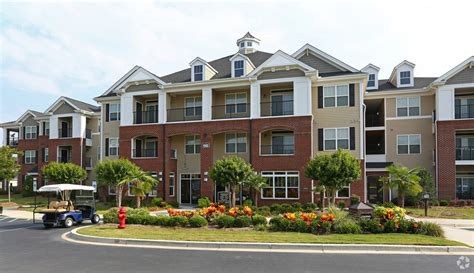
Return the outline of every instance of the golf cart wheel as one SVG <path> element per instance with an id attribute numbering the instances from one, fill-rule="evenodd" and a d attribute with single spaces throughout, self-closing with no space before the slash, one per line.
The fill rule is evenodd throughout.
<path id="1" fill-rule="evenodd" d="M 69 228 L 73 226 L 74 222 L 72 218 L 73 217 L 67 217 L 64 221 L 63 225 L 65 226 L 63 227 Z"/>
<path id="2" fill-rule="evenodd" d="M 96 224 L 100 222 L 100 216 L 96 214 L 94 214 L 91 220 L 92 223 L 95 224 Z"/>
<path id="3" fill-rule="evenodd" d="M 47 229 L 51 228 L 55 225 L 51 224 L 44 223 L 44 227 Z"/>

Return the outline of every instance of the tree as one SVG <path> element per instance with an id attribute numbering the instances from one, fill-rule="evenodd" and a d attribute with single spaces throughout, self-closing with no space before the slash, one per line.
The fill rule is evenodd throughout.
<path id="1" fill-rule="evenodd" d="M 317 155 L 317 156 L 309 161 L 305 169 L 305 176 L 310 179 L 319 181 L 319 187 L 323 187 L 329 198 L 330 206 L 335 206 L 335 198 L 336 192 L 343 189 L 344 187 L 348 186 L 360 177 L 361 172 L 360 167 L 360 163 L 349 151 L 340 149 L 333 153 L 325 153 Z"/>
<path id="2" fill-rule="evenodd" d="M 389 177 L 382 177 L 378 180 L 383 183 L 385 188 L 393 189 L 397 189 L 398 195 L 400 202 L 400 206 L 403 207 L 405 206 L 405 198 L 408 194 L 410 196 L 415 196 L 423 190 L 420 184 L 420 178 L 418 175 L 419 170 L 415 168 L 414 169 L 410 169 L 406 167 L 398 165 L 390 165 L 387 169 L 389 173 Z"/>
<path id="3" fill-rule="evenodd" d="M 436 194 L 434 180 L 432 174 L 427 170 L 423 168 L 419 169 L 417 174 L 420 178 L 420 179 L 419 183 L 423 190 L 422 194 L 423 193 L 429 193 L 431 197 L 435 197 Z M 418 196 L 421 198 L 421 195 Z"/>
<path id="4" fill-rule="evenodd" d="M 48 180 L 56 183 L 77 184 L 86 179 L 87 177 L 87 172 L 83 168 L 78 165 L 71 163 L 66 163 L 52 162 L 43 167 L 42 172 L 43 176 L 45 176 Z"/>
<path id="5" fill-rule="evenodd" d="M 262 188 L 268 186 L 267 181 L 267 179 L 253 172 L 247 179 L 246 183 L 245 184 L 246 188 L 250 189 L 253 191 L 254 195 L 253 197 L 255 206 L 258 206 L 258 194 Z"/>
<path id="6" fill-rule="evenodd" d="M 141 201 L 146 197 L 147 193 L 151 191 L 154 186 L 158 184 L 158 181 L 152 177 L 149 173 L 145 172 L 139 167 L 136 167 L 131 169 L 123 180 L 118 183 L 125 186 L 131 184 L 132 186 L 129 191 L 135 195 L 136 199 L 136 207 L 139 208 L 141 207 Z"/>
<path id="7" fill-rule="evenodd" d="M 0 149 L 0 183 L 7 182 L 13 179 L 17 176 L 21 167 L 18 163 L 18 159 L 22 154 L 21 152 L 15 149 L 8 146 L 2 146 Z"/>
<path id="8" fill-rule="evenodd" d="M 240 157 L 236 156 L 230 156 L 216 161 L 209 171 L 209 175 L 212 180 L 217 184 L 223 186 L 227 186 L 230 188 L 231 196 L 231 205 L 235 206 L 236 202 L 236 198 L 235 194 L 238 188 L 241 184 L 244 188 L 249 178 L 254 172 L 250 165 L 246 162 Z"/>
<path id="9" fill-rule="evenodd" d="M 124 184 L 120 183 L 122 181 L 127 177 L 132 169 L 136 168 L 138 167 L 127 159 L 115 159 L 113 160 L 108 160 L 100 161 L 94 168 L 96 175 L 97 182 L 101 185 L 106 186 L 114 187 L 116 192 L 116 203 L 117 207 L 121 207 L 122 199 L 124 188 Z"/>

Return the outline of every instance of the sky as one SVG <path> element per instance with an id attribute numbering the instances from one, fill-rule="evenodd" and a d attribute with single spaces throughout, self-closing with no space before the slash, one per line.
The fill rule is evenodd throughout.
<path id="1" fill-rule="evenodd" d="M 249 31 L 261 40 L 260 51 L 275 52 L 280 49 L 291 54 L 308 43 L 356 68 L 361 69 L 370 62 L 381 68 L 379 78 L 387 78 L 395 66 L 405 59 L 416 64 L 414 76 L 439 76 L 474 54 L 473 15 L 474 1 L 293 1 L 158 1 L 33 1 L 0 1 L 0 123 L 15 120 L 28 109 L 44 111 L 61 95 L 72 97 L 90 103 L 135 65 L 139 65 L 158 75 L 165 75 L 188 67 L 191 60 L 198 56 L 208 61 L 237 52 L 236 40 Z"/>

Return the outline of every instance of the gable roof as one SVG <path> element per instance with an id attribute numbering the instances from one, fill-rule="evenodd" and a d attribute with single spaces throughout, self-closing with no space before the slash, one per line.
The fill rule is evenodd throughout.
<path id="1" fill-rule="evenodd" d="M 415 64 L 410 62 L 406 60 L 403 61 L 394 67 L 389 78 L 390 81 L 392 81 L 396 75 L 396 70 L 402 66 L 403 65 L 407 65 L 412 67 L 413 69 L 415 66 Z"/>
<path id="2" fill-rule="evenodd" d="M 229 59 L 230 63 L 231 62 L 238 57 L 240 57 L 244 59 L 254 68 L 255 68 L 255 66 L 249 58 L 245 55 L 239 52 L 237 53 L 230 58 Z"/>
<path id="3" fill-rule="evenodd" d="M 464 61 L 459 64 L 441 76 L 437 78 L 434 82 L 437 83 L 444 83 L 452 77 L 458 73 L 463 70 L 467 67 L 474 67 L 474 56 L 471 56 Z"/>
<path id="4" fill-rule="evenodd" d="M 212 70 L 214 73 L 218 73 L 218 71 L 212 67 L 213 66 L 208 63 L 208 62 L 203 59 L 199 57 L 197 57 L 188 64 L 191 66 L 196 62 L 198 62 L 198 61 L 202 63 Z"/>
<path id="5" fill-rule="evenodd" d="M 247 75 L 250 77 L 256 75 L 265 68 L 267 67 L 284 66 L 292 65 L 296 65 L 308 71 L 315 71 L 315 69 L 308 65 L 296 59 L 290 55 L 280 50 L 279 50 L 275 53 L 256 68 L 250 73 Z"/>
<path id="6" fill-rule="evenodd" d="M 38 111 L 28 109 L 28 110 L 24 113 L 14 122 L 19 123 L 26 117 L 26 116 L 31 115 L 34 117 L 36 117 L 42 115 L 42 113 Z"/>
<path id="7" fill-rule="evenodd" d="M 210 79 L 212 80 L 216 79 L 231 78 L 231 63 L 230 58 L 236 54 L 232 54 L 209 62 L 208 63 L 219 72 Z M 191 67 L 183 70 L 179 71 L 160 77 L 164 82 L 169 83 L 176 83 L 191 82 Z M 248 58 L 255 66 L 259 66 L 265 61 L 273 54 L 261 51 L 256 51 L 256 52 L 245 54 L 241 54 Z"/>
<path id="8" fill-rule="evenodd" d="M 293 58 L 299 59 L 304 53 L 308 51 L 316 55 L 316 56 L 321 58 L 331 64 L 343 70 L 346 70 L 352 72 L 360 72 L 357 69 L 345 63 L 334 57 L 307 43 L 302 47 L 292 54 Z"/>
<path id="9" fill-rule="evenodd" d="M 437 77 L 415 77 L 414 80 L 414 86 L 410 87 L 402 87 L 398 88 L 394 85 L 391 83 L 389 79 L 383 79 L 378 81 L 378 88 L 376 89 L 367 90 L 368 93 L 373 92 L 384 91 L 395 90 L 416 89 L 421 89 L 429 86 L 436 78 Z"/>
<path id="10" fill-rule="evenodd" d="M 365 67 L 360 70 L 363 71 L 364 71 L 370 68 L 375 69 L 373 70 L 379 71 L 380 69 L 380 68 L 376 66 L 371 63 L 369 63 L 369 64 L 365 66 Z"/>
<path id="11" fill-rule="evenodd" d="M 56 100 L 45 112 L 46 113 L 52 112 L 63 103 L 67 103 L 68 104 L 76 110 L 81 111 L 93 112 L 97 112 L 100 111 L 100 107 L 89 104 L 78 100 L 63 96 L 62 96 Z"/>

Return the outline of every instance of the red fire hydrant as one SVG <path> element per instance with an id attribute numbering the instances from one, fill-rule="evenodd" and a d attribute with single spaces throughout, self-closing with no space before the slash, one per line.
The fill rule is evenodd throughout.
<path id="1" fill-rule="evenodd" d="M 118 229 L 124 229 L 126 226 L 125 222 L 126 218 L 126 209 L 123 207 L 122 206 L 119 210 L 117 217 L 119 221 Z"/>

